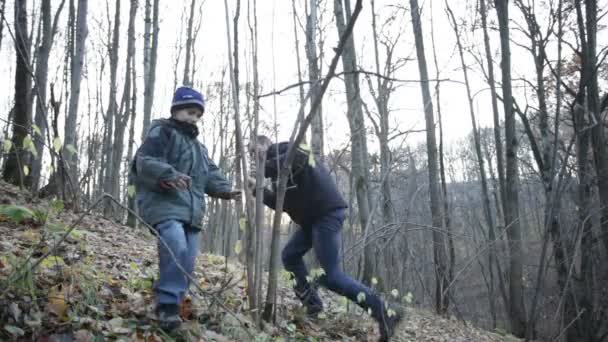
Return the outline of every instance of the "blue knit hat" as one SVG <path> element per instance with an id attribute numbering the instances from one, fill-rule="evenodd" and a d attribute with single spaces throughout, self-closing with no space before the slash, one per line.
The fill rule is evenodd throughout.
<path id="1" fill-rule="evenodd" d="M 174 94 L 171 107 L 171 113 L 173 113 L 177 110 L 193 107 L 198 107 L 203 113 L 205 110 L 205 100 L 203 95 L 199 92 L 190 87 L 183 86 L 178 88 L 177 88 Z"/>

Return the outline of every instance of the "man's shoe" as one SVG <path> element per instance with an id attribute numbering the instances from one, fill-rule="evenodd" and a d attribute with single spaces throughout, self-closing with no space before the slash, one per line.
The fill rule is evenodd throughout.
<path id="1" fill-rule="evenodd" d="M 391 308 L 387 306 L 383 313 L 382 318 L 378 321 L 379 327 L 380 337 L 379 342 L 388 342 L 393 335 L 397 327 L 402 320 L 404 315 L 404 311 L 399 308 Z"/>
<path id="2" fill-rule="evenodd" d="M 169 332 L 177 329 L 181 325 L 182 321 L 179 315 L 179 306 L 176 304 L 157 304 L 157 314 L 160 328 L 165 331 Z"/>
<path id="3" fill-rule="evenodd" d="M 315 316 L 323 311 L 323 304 L 321 300 L 315 287 L 308 284 L 304 286 L 298 286 L 294 287 L 295 294 L 306 308 L 308 316 Z"/>

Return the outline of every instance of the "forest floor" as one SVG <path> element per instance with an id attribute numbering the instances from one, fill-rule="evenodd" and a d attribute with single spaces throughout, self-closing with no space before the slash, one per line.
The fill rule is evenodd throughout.
<path id="1" fill-rule="evenodd" d="M 39 200 L 5 183 L 0 184 L 0 341 L 103 341 L 107 340 L 142 341 L 376 341 L 378 336 L 377 327 L 368 315 L 356 309 L 342 297 L 321 291 L 327 309 L 318 319 L 307 318 L 285 279 L 281 279 L 276 324 L 263 324 L 261 329 L 253 323 L 246 309 L 246 284 L 243 265 L 220 256 L 205 254 L 198 256 L 195 274 L 199 287 L 192 286 L 181 313 L 185 321 L 180 330 L 169 336 L 157 327 L 154 312 L 152 285 L 157 273 L 157 239 L 144 228 L 136 230 L 120 225 L 96 215 L 85 215 L 71 232 L 70 228 L 82 215 L 63 209 L 62 203 Z M 512 337 L 489 332 L 455 320 L 438 317 L 424 310 L 407 307 L 405 318 L 392 341 L 519 341 Z"/>

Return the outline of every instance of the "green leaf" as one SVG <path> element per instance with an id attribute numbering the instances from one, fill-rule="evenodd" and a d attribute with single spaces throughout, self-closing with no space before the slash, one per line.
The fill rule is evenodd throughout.
<path id="1" fill-rule="evenodd" d="M 372 277 L 371 281 L 372 285 L 377 285 L 378 283 L 378 281 L 376 277 Z"/>
<path id="2" fill-rule="evenodd" d="M 316 164 L 315 157 L 314 159 L 314 154 L 311 152 L 309 152 L 308 158 L 308 162 L 309 166 L 313 167 L 314 168 Z"/>
<path id="3" fill-rule="evenodd" d="M 26 176 L 28 176 L 30 171 L 28 166 L 26 165 L 24 165 L 23 168 L 23 174 Z"/>
<path id="4" fill-rule="evenodd" d="M 34 217 L 34 213 L 29 209 L 25 207 L 14 205 L 6 205 L 0 207 L 0 215 L 8 217 L 13 221 L 18 224 L 22 221 L 26 219 L 30 219 Z"/>
<path id="5" fill-rule="evenodd" d="M 73 154 L 77 154 L 77 150 L 72 144 L 68 144 L 66 145 L 66 149 L 69 153 Z"/>
<path id="6" fill-rule="evenodd" d="M 389 318 L 395 316 L 396 314 L 396 312 L 392 309 L 388 309 L 387 312 L 387 314 Z"/>
<path id="7" fill-rule="evenodd" d="M 4 139 L 3 143 L 3 147 L 4 153 L 9 153 L 12 147 L 12 141 L 8 139 Z"/>
<path id="8" fill-rule="evenodd" d="M 396 289 L 394 289 L 391 291 L 391 295 L 396 298 L 398 297 L 399 293 L 400 292 Z"/>
<path id="9" fill-rule="evenodd" d="M 366 299 L 366 297 L 365 293 L 361 292 L 360 291 L 357 295 L 357 300 L 359 303 L 363 303 Z"/>
<path id="10" fill-rule="evenodd" d="M 135 195 L 136 191 L 135 186 L 131 185 L 130 184 L 127 188 L 127 193 L 128 197 L 133 197 Z"/>
<path id="11" fill-rule="evenodd" d="M 411 292 L 409 292 L 404 296 L 403 297 L 404 302 L 409 303 L 411 303 L 413 299 L 413 296 Z"/>
<path id="12" fill-rule="evenodd" d="M 242 244 L 241 240 L 237 240 L 235 246 L 234 245 L 234 250 L 236 254 L 240 254 L 242 250 Z"/>
<path id="13" fill-rule="evenodd" d="M 32 124 L 32 128 L 36 134 L 37 134 L 42 137 L 42 133 L 40 129 L 36 124 Z"/>
<path id="14" fill-rule="evenodd" d="M 50 268 L 58 265 L 60 266 L 64 266 L 66 265 L 63 259 L 63 258 L 56 256 L 48 256 L 50 257 L 46 257 L 41 263 L 41 266 L 45 268 Z"/>
<path id="15" fill-rule="evenodd" d="M 53 143 L 54 149 L 58 154 L 63 144 L 60 138 L 61 137 L 56 137 Z"/>
<path id="16" fill-rule="evenodd" d="M 246 222 L 247 222 L 245 217 L 241 217 L 239 220 L 239 224 L 240 230 L 244 232 L 246 229 Z"/>
<path id="17" fill-rule="evenodd" d="M 26 135 L 28 136 L 24 137 L 22 144 L 23 145 L 23 149 L 25 149 L 31 152 L 34 157 L 36 158 L 38 157 L 38 153 L 35 147 L 32 139 L 30 135 Z"/>
<path id="18" fill-rule="evenodd" d="M 4 329 L 12 335 L 16 337 L 19 337 L 24 335 L 25 333 L 21 328 L 11 325 L 6 325 L 5 324 Z"/>

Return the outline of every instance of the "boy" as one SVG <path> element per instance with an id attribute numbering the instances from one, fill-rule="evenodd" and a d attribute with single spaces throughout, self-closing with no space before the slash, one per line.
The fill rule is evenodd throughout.
<path id="1" fill-rule="evenodd" d="M 297 296 L 306 308 L 309 315 L 315 315 L 323 310 L 323 304 L 314 286 L 308 283 L 307 278 L 308 273 L 302 257 L 312 248 L 325 273 L 319 279 L 320 283 L 330 290 L 348 298 L 367 311 L 371 311 L 371 316 L 379 323 L 380 341 L 388 341 L 403 316 L 400 310 L 389 310 L 377 294 L 362 284 L 349 277 L 340 270 L 339 261 L 339 246 L 341 238 L 341 230 L 347 206 L 329 172 L 323 164 L 317 161 L 312 165 L 308 163 L 309 158 L 308 153 L 298 148 L 291 168 L 284 200 L 284 210 L 301 228 L 292 235 L 282 251 L 282 261 L 286 270 L 294 274 L 296 284 L 294 289 Z M 256 142 L 249 145 L 249 151 L 255 159 L 255 153 L 266 153 L 265 176 L 271 178 L 275 187 L 278 180 L 278 171 L 287 156 L 289 142 L 273 144 L 267 136 L 258 136 Z M 274 210 L 276 203 L 276 191 L 264 189 L 263 203 Z M 248 186 L 253 189 L 256 180 L 249 179 Z"/>
<path id="2" fill-rule="evenodd" d="M 167 119 L 153 120 L 145 139 L 135 156 L 132 168 L 134 183 L 136 187 L 136 198 L 140 213 L 144 220 L 156 229 L 160 237 L 174 254 L 177 260 L 173 259 L 165 245 L 159 241 L 159 263 L 160 277 L 155 287 L 156 309 L 161 329 L 172 330 L 180 326 L 179 306 L 189 285 L 188 279 L 177 266 L 177 261 L 186 272 L 192 275 L 198 250 L 199 234 L 205 209 L 204 194 L 214 197 L 229 200 L 240 198 L 240 191 L 233 191 L 229 183 L 208 155 L 206 147 L 197 140 L 198 132 L 197 123 L 201 118 L 205 110 L 205 102 L 202 93 L 188 87 L 180 87 L 175 91 L 171 108 L 171 117 Z"/>

